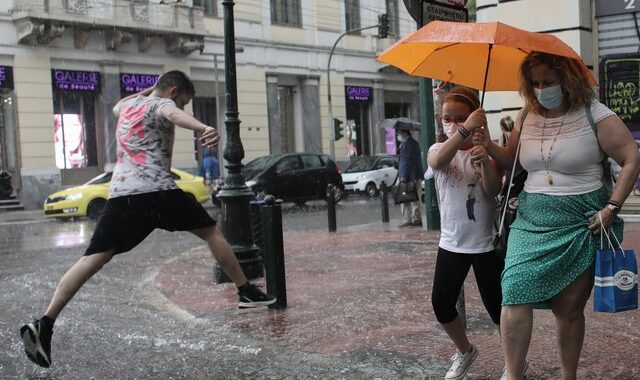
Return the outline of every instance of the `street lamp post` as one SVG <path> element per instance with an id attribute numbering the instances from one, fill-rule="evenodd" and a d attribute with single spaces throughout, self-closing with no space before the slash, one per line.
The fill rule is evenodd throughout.
<path id="1" fill-rule="evenodd" d="M 250 206 L 249 202 L 255 196 L 246 185 L 241 171 L 244 152 L 239 130 L 240 121 L 238 115 L 235 49 L 235 38 L 233 8 L 234 0 L 223 0 L 224 18 L 225 93 L 225 112 L 226 142 L 223 156 L 226 162 L 227 176 L 221 190 L 217 195 L 222 205 L 222 231 L 232 248 L 246 276 L 251 279 L 262 276 L 263 272 L 262 260 L 258 255 L 259 249 L 254 243 Z M 216 276 L 219 283 L 227 279 Z"/>
<path id="2" fill-rule="evenodd" d="M 218 61 L 218 57 L 224 57 L 225 53 L 209 53 L 201 52 L 200 54 L 204 56 L 212 56 L 214 63 L 214 83 L 215 105 L 215 116 L 216 114 L 215 126 L 217 129 L 221 125 L 220 120 L 220 103 L 219 80 Z M 224 176 L 224 166 L 223 151 L 222 149 L 218 149 L 219 172 Z M 221 129 L 220 138 L 221 142 L 226 140 L 226 134 Z M 244 52 L 244 48 L 241 46 L 235 48 L 235 53 L 240 53 Z"/>

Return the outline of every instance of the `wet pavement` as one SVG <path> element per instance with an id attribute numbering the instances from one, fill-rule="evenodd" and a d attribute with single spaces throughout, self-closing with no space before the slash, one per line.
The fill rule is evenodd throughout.
<path id="1" fill-rule="evenodd" d="M 397 230 L 397 218 L 387 227 L 377 223 L 344 228 L 332 235 L 319 228 L 285 231 L 285 239 L 288 309 L 279 310 L 259 309 L 237 310 L 237 297 L 231 284 L 214 284 L 211 258 L 198 240 L 187 235 L 156 231 L 133 253 L 117 258 L 86 285 L 58 320 L 53 342 L 53 368 L 37 369 L 23 356 L 17 330 L 26 318 L 41 314 L 61 274 L 83 251 L 92 224 L 40 223 L 28 224 L 27 219 L 0 225 L 0 286 L 4 290 L 0 308 L 0 379 L 28 378 L 49 379 L 408 379 L 443 378 L 454 350 L 431 311 L 430 294 L 439 232 L 416 228 Z M 587 332 L 578 377 L 582 379 L 640 379 L 640 318 L 637 311 L 614 314 L 592 313 L 592 299 L 587 305 Z M 469 336 L 481 351 L 467 379 L 498 379 L 503 363 L 498 334 L 483 307 L 471 272 L 465 286 Z M 534 313 L 534 332 L 529 357 L 530 379 L 554 379 L 559 377 L 554 318 L 548 310 Z M 640 223 L 627 223 L 624 246 L 640 252 Z"/>

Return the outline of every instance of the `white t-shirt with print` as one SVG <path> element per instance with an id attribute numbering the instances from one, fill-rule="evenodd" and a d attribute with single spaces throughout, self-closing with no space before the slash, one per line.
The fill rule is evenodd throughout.
<path id="1" fill-rule="evenodd" d="M 485 253 L 493 250 L 493 223 L 497 205 L 494 197 L 485 194 L 480 183 L 474 179 L 474 172 L 470 160 L 471 150 L 459 150 L 447 167 L 443 170 L 437 170 L 429 167 L 427 174 L 434 176 L 439 201 L 441 220 L 441 234 L 439 246 L 444 249 L 458 253 Z M 436 143 L 430 147 L 429 152 L 437 150 L 441 147 L 442 143 Z"/>
<path id="2" fill-rule="evenodd" d="M 109 198 L 173 189 L 177 188 L 170 171 L 174 138 L 175 126 L 161 115 L 159 111 L 166 104 L 176 104 L 169 98 L 147 97 L 140 95 L 125 102 L 120 105 L 116 131 L 117 149 L 117 160 L 112 177 L 109 194 Z"/>
<path id="3" fill-rule="evenodd" d="M 528 174 L 524 189 L 527 193 L 539 193 L 551 195 L 575 195 L 588 193 L 599 189 L 602 185 L 602 162 L 604 155 L 600 148 L 596 137 L 589 123 L 585 109 L 581 108 L 556 118 L 546 118 L 534 112 L 529 112 L 526 117 L 521 138 L 520 162 Z M 591 112 L 596 123 L 615 113 L 598 101 L 594 100 L 591 105 Z M 521 124 L 521 114 L 516 122 L 518 129 Z M 549 184 L 548 174 L 552 178 L 553 185 Z"/>

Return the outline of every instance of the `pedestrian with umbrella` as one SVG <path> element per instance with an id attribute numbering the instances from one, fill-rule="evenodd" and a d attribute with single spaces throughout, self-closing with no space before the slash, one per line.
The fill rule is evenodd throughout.
<path id="1" fill-rule="evenodd" d="M 402 228 L 413 226 L 422 226 L 420 201 L 421 185 L 422 176 L 424 171 L 422 165 L 420 144 L 411 136 L 411 130 L 416 129 L 415 122 L 397 119 L 394 127 L 397 132 L 397 139 L 400 144 L 399 149 L 399 157 L 398 176 L 400 184 L 404 184 L 413 183 L 417 195 L 417 199 L 413 201 L 400 203 L 402 217 L 402 221 L 399 227 Z"/>
<path id="2" fill-rule="evenodd" d="M 504 261 L 494 253 L 492 222 L 495 216 L 496 203 L 494 198 L 501 188 L 501 176 L 495 162 L 490 159 L 481 141 L 489 141 L 489 135 L 478 128 L 487 124 L 485 112 L 479 107 L 480 101 L 472 90 L 462 87 L 455 87 L 443 97 L 442 114 L 442 125 L 447 138 L 445 142 L 432 145 L 428 154 L 429 171 L 434 176 L 441 213 L 441 232 L 433 282 L 431 302 L 437 319 L 456 347 L 451 366 L 445 376 L 446 380 L 462 380 L 478 355 L 478 350 L 470 341 L 466 333 L 465 323 L 456 310 L 456 302 L 469 271 L 472 266 L 483 303 L 492 320 L 499 328 L 502 297 L 500 283 L 500 276 Z"/>
<path id="3" fill-rule="evenodd" d="M 482 90 L 482 105 L 485 91 L 520 91 L 526 105 L 516 120 L 508 146 L 504 148 L 484 139 L 480 142 L 504 170 L 511 170 L 517 161 L 530 173 L 520 196 L 517 217 L 511 228 L 504 271 L 502 277 L 503 304 L 501 327 L 506 366 L 502 379 L 522 379 L 527 366 L 526 357 L 532 331 L 534 308 L 550 308 L 556 318 L 562 379 L 575 379 L 584 336 L 584 309 L 591 290 L 596 241 L 593 235 L 602 228 L 611 228 L 621 236 L 622 222 L 616 215 L 631 190 L 640 170 L 640 155 L 626 126 L 612 111 L 597 101 L 591 86 L 597 83 L 579 55 L 555 36 L 525 31 L 498 22 L 484 23 L 458 23 L 435 21 L 404 37 L 382 54 L 378 60 L 395 66 L 412 75 L 434 78 Z M 602 161 L 605 156 L 613 158 L 622 168 L 615 187 L 611 193 L 604 185 Z"/>
<path id="4" fill-rule="evenodd" d="M 505 379 L 521 379 L 526 366 L 526 357 L 532 333 L 533 309 L 551 309 L 556 319 L 562 379 L 575 379 L 585 332 L 584 310 L 593 285 L 593 271 L 600 230 L 612 228 L 617 237 L 622 237 L 623 222 L 617 215 L 631 190 L 640 171 L 640 156 L 629 130 L 616 114 L 597 100 L 589 79 L 576 59 L 532 51 L 521 65 L 521 93 L 526 105 L 517 118 L 508 147 L 503 149 L 493 142 L 486 142 L 487 151 L 506 168 L 510 168 L 516 159 L 529 174 L 520 197 L 516 220 L 511 226 L 504 272 L 502 277 L 503 305 L 501 330 L 506 362 Z M 622 168 L 613 192 L 606 188 L 607 179 L 603 177 L 603 160 L 612 157 Z"/>

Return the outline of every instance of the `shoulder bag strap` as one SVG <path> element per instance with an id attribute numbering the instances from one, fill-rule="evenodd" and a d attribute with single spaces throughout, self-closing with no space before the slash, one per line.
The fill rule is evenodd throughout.
<path id="1" fill-rule="evenodd" d="M 519 155 L 521 144 L 521 137 L 525 120 L 528 112 L 527 110 L 524 110 L 522 116 L 519 134 L 518 137 L 518 142 L 516 152 L 514 159 L 512 170 L 510 174 L 509 183 L 506 196 L 504 200 L 504 204 L 501 217 L 498 232 L 498 236 L 502 233 L 504 225 L 504 221 L 506 216 L 506 210 L 507 210 L 510 193 L 513 186 L 513 179 L 515 175 L 515 170 L 519 159 Z"/>
<path id="2" fill-rule="evenodd" d="M 596 140 L 599 146 L 597 128 L 592 112 L 590 103 L 585 106 L 585 111 L 591 128 L 593 132 L 596 137 Z M 603 168 L 603 177 L 609 175 L 612 183 L 617 182 L 611 171 L 610 166 L 608 162 L 608 157 L 605 152 L 603 159 L 601 163 Z"/>

